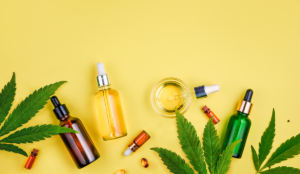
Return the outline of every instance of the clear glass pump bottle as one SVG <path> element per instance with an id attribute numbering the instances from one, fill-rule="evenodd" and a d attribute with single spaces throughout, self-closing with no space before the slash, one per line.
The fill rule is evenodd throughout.
<path id="1" fill-rule="evenodd" d="M 111 84 L 110 84 L 108 76 L 105 71 L 103 63 L 100 62 L 97 64 L 98 74 L 97 78 L 99 90 L 95 97 L 95 102 L 98 113 L 100 120 L 100 122 L 102 137 L 105 140 L 110 140 L 126 136 L 127 135 L 127 131 L 126 127 L 123 113 L 121 105 L 120 97 L 118 92 L 110 87 Z"/>
<path id="2" fill-rule="evenodd" d="M 226 132 L 224 138 L 222 146 L 222 151 L 229 145 L 235 141 L 242 139 L 242 141 L 241 142 L 237 144 L 233 152 L 233 157 L 237 158 L 241 158 L 243 153 L 244 148 L 246 143 L 247 137 L 250 130 L 251 125 L 251 121 L 248 117 L 252 108 L 252 105 L 251 101 L 253 93 L 254 92 L 250 89 L 249 88 L 246 92 L 244 99 L 239 103 L 236 114 L 232 115 L 228 124 Z"/>
<path id="3" fill-rule="evenodd" d="M 53 96 L 52 98 L 51 96 L 51 101 L 54 106 L 55 107 L 53 111 L 56 116 L 60 121 L 60 126 L 70 128 L 75 130 L 80 133 L 61 133 L 60 136 L 68 150 L 76 165 L 79 169 L 84 167 L 90 164 L 99 158 L 100 156 L 96 148 L 87 132 L 80 119 L 79 119 L 75 117 L 71 117 L 67 108 L 66 105 L 60 103 L 57 97 Z"/>

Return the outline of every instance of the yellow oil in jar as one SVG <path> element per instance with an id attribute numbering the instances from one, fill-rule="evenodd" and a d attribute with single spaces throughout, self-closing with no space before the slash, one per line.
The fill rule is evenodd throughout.
<path id="1" fill-rule="evenodd" d="M 176 95 L 181 95 L 182 93 L 181 87 L 174 83 L 164 84 L 161 88 L 158 89 L 158 101 L 159 105 L 164 111 L 169 112 L 173 112 L 175 111 L 175 107 L 178 109 L 182 108 L 182 107 L 184 103 L 184 98 L 177 100 L 169 100 Z"/>

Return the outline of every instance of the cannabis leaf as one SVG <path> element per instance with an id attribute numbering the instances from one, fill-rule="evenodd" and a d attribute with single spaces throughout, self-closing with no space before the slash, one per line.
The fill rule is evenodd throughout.
<path id="1" fill-rule="evenodd" d="M 5 121 L 3 126 L 1 127 L 0 132 L 0 136 L 2 136 L 18 128 L 29 121 L 39 110 L 43 108 L 47 101 L 62 84 L 66 82 L 67 81 L 62 81 L 44 87 L 39 89 L 40 90 L 35 91 L 19 104 L 9 116 Z"/>
<path id="2" fill-rule="evenodd" d="M 287 166 L 273 168 L 265 171 L 261 171 L 276 164 L 288 159 L 288 158 L 292 158 L 296 155 L 300 154 L 300 134 L 296 135 L 296 136 L 289 139 L 285 142 L 281 144 L 271 156 L 264 166 L 260 168 L 263 162 L 266 158 L 270 152 L 272 148 L 272 144 L 274 140 L 275 134 L 275 110 L 273 109 L 272 117 L 268 127 L 267 128 L 263 134 L 261 139 L 261 143 L 259 143 L 259 154 L 258 156 L 255 150 L 251 145 L 252 151 L 252 155 L 255 168 L 257 172 L 257 173 L 266 174 L 272 173 L 273 174 L 300 174 L 300 169 L 298 169 L 290 167 L 285 167 Z"/>
<path id="3" fill-rule="evenodd" d="M 300 174 L 300 169 L 289 167 L 285 167 L 285 166 L 283 167 L 279 167 L 273 168 L 269 170 L 261 172 L 259 173 L 264 174 Z"/>
<path id="4" fill-rule="evenodd" d="M 293 157 L 296 155 L 300 154 L 300 134 L 296 135 L 298 136 L 293 137 L 280 145 L 280 147 L 275 151 L 267 162 L 261 170 L 265 169 L 265 168 L 273 166 L 275 164 L 276 164 Z"/>
<path id="5" fill-rule="evenodd" d="M 164 163 L 170 171 L 171 172 L 175 174 L 192 174 L 194 173 L 193 169 L 190 168 L 188 164 L 185 163 L 185 162 L 180 156 L 173 152 L 169 150 L 162 148 L 151 148 L 151 150 L 153 150 L 157 152 L 161 158 Z"/>
<path id="6" fill-rule="evenodd" d="M 204 152 L 206 162 L 208 166 L 208 168 L 211 174 L 214 174 L 218 159 L 221 152 L 220 141 L 214 126 L 213 121 L 213 117 L 211 117 L 209 121 L 205 127 L 203 135 L 203 146 L 205 153 Z"/>
<path id="7" fill-rule="evenodd" d="M 15 96 L 16 86 L 15 78 L 15 74 L 14 72 L 10 82 L 7 83 L 2 90 L 0 94 L 0 126 L 5 119 L 5 118 L 9 112 L 10 109 Z"/>
<path id="8" fill-rule="evenodd" d="M 259 171 L 260 165 L 259 166 L 259 161 L 257 153 L 253 146 L 251 146 L 252 154 L 253 161 L 255 166 L 256 171 Z"/>
<path id="9" fill-rule="evenodd" d="M 44 87 L 32 93 L 15 108 L 5 121 L 5 119 L 8 114 L 14 100 L 15 95 L 16 91 L 16 85 L 15 74 L 14 72 L 10 82 L 5 85 L 0 94 L 0 126 L 3 121 L 5 122 L 0 129 L 0 137 L 5 135 L 15 130 L 20 127 L 27 122 L 38 113 L 39 110 L 43 108 L 47 101 L 55 92 L 65 81 L 58 82 Z M 14 145 L 10 144 L 3 144 L 6 143 L 31 143 L 34 141 L 44 140 L 44 139 L 56 134 L 70 132 L 75 133 L 79 133 L 72 129 L 67 128 L 56 125 L 41 125 L 22 129 L 11 134 L 5 138 L 0 141 L 0 150 L 3 150 L 16 153 L 27 156 L 27 153 L 22 149 Z"/>
<path id="10" fill-rule="evenodd" d="M 268 127 L 267 128 L 263 134 L 261 138 L 261 143 L 259 143 L 259 167 L 257 168 L 260 168 L 262 164 L 271 150 L 275 135 L 275 110 L 273 109 L 272 117 Z"/>
<path id="11" fill-rule="evenodd" d="M 25 143 L 31 143 L 34 141 L 46 140 L 44 139 L 46 138 L 50 138 L 52 134 L 53 135 L 57 135 L 60 133 L 72 132 L 73 133 L 78 133 L 78 132 L 72 129 L 64 127 L 62 127 L 58 125 L 45 124 L 40 126 L 38 125 L 33 127 L 25 128 L 16 132 L 1 140 L 0 141 L 0 142 L 11 143 L 18 143 L 16 144 Z"/>
<path id="12" fill-rule="evenodd" d="M 196 130 L 192 124 L 175 108 L 178 137 L 182 148 L 187 157 L 194 168 L 199 174 L 207 174 L 205 159 L 208 166 L 211 174 L 225 174 L 229 170 L 229 166 L 231 162 L 231 158 L 233 154 L 235 147 L 241 140 L 236 141 L 228 146 L 227 146 L 222 155 L 220 155 L 221 151 L 220 145 L 219 138 L 213 124 L 212 117 L 209 121 L 205 127 L 203 138 L 203 142 L 204 144 L 202 149 L 200 140 L 197 134 Z M 194 174 L 194 171 L 180 156 L 173 152 L 163 148 L 150 148 L 158 153 L 164 163 L 170 171 L 175 174 Z"/>
<path id="13" fill-rule="evenodd" d="M 27 153 L 22 149 L 18 147 L 11 144 L 0 144 L 0 150 L 5 150 L 5 151 L 17 153 L 23 155 L 27 157 Z"/>
<path id="14" fill-rule="evenodd" d="M 182 115 L 181 115 L 177 109 L 175 109 L 177 125 L 178 138 L 179 138 L 182 149 L 185 153 L 190 162 L 194 168 L 199 173 L 203 174 L 207 174 L 206 165 L 204 159 L 203 151 L 199 138 L 195 129 L 189 121 Z M 219 155 L 218 153 L 217 156 Z"/>
<path id="15" fill-rule="evenodd" d="M 229 166 L 231 162 L 231 160 L 230 160 L 233 154 L 233 152 L 237 144 L 243 140 L 238 140 L 232 143 L 228 146 L 226 148 L 222 153 L 222 154 L 219 158 L 218 163 L 217 161 L 216 174 L 226 174 L 229 169 Z"/>

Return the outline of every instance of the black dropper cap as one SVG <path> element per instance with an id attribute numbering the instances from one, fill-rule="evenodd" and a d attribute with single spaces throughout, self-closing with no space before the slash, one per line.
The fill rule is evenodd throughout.
<path id="1" fill-rule="evenodd" d="M 58 119 L 60 120 L 65 117 L 65 116 L 69 114 L 69 112 L 66 106 L 64 105 L 66 104 L 63 104 L 61 105 L 57 97 L 56 96 L 52 96 L 51 99 L 51 101 L 55 108 L 53 111 Z"/>
<path id="2" fill-rule="evenodd" d="M 252 89 L 248 89 L 246 92 L 243 100 L 248 102 L 252 102 L 251 101 L 253 94 L 253 90 Z"/>

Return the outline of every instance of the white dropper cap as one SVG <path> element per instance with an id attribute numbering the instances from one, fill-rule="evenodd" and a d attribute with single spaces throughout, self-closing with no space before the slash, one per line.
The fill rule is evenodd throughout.
<path id="1" fill-rule="evenodd" d="M 109 85 L 110 85 L 110 82 L 108 76 L 105 71 L 104 64 L 101 62 L 100 61 L 97 65 L 98 75 L 97 77 L 98 87 Z"/>
<path id="2" fill-rule="evenodd" d="M 129 148 L 127 148 L 127 149 L 124 153 L 125 157 L 126 156 L 130 155 L 133 151 Z"/>
<path id="3" fill-rule="evenodd" d="M 220 86 L 216 84 L 215 85 L 205 86 L 204 88 L 205 92 L 207 95 L 213 92 L 216 92 L 220 90 Z"/>
<path id="4" fill-rule="evenodd" d="M 98 75 L 105 75 L 106 74 L 104 66 L 105 65 L 101 62 L 100 61 L 97 65 Z"/>

